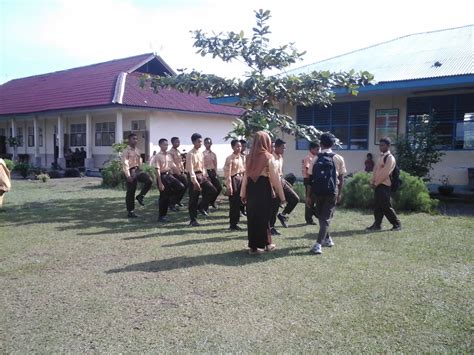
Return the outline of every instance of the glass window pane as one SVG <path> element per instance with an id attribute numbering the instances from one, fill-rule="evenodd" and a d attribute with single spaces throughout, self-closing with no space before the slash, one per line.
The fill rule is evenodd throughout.
<path id="1" fill-rule="evenodd" d="M 350 137 L 351 135 L 350 144 L 350 149 L 360 150 L 369 148 L 368 147 L 368 126 L 352 126 L 350 130 L 351 130 L 351 132 Z"/>
<path id="2" fill-rule="evenodd" d="M 101 123 L 97 123 L 96 122 L 95 127 L 96 132 L 100 132 L 102 127 Z"/>
<path id="3" fill-rule="evenodd" d="M 330 123 L 331 111 L 331 107 L 323 107 L 315 106 L 315 117 L 314 121 L 316 125 L 329 125 Z"/>
<path id="4" fill-rule="evenodd" d="M 299 106 L 297 106 L 296 113 L 296 120 L 298 124 L 311 125 L 313 125 L 313 107 Z"/>
<path id="5" fill-rule="evenodd" d="M 332 125 L 345 125 L 349 124 L 349 113 L 350 103 L 337 103 L 332 105 L 332 116 L 331 121 Z"/>
<path id="6" fill-rule="evenodd" d="M 454 111 L 455 107 L 454 102 L 455 95 L 451 95 L 449 96 L 432 96 L 431 109 L 432 116 L 435 121 L 448 121 L 446 120 L 452 121 L 455 117 Z"/>
<path id="7" fill-rule="evenodd" d="M 342 126 L 340 127 L 335 127 L 333 128 L 331 133 L 332 133 L 340 140 L 341 144 L 340 144 L 342 149 L 348 149 L 348 144 L 349 128 L 346 126 Z"/>
<path id="8" fill-rule="evenodd" d="M 436 135 L 440 143 L 439 146 L 440 149 L 450 149 L 452 148 L 453 140 L 453 124 L 451 123 L 439 123 L 436 127 L 435 129 Z"/>
<path id="9" fill-rule="evenodd" d="M 370 102 L 368 101 L 363 101 L 359 102 L 353 102 L 351 105 L 351 124 L 369 124 L 369 114 Z"/>
<path id="10" fill-rule="evenodd" d="M 115 122 L 109 122 L 109 131 L 111 132 L 115 132 Z"/>

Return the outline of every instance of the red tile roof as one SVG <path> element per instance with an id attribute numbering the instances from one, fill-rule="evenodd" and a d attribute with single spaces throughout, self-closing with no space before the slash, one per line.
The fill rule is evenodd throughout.
<path id="1" fill-rule="evenodd" d="M 137 56 L 105 62 L 77 68 L 24 78 L 12 80 L 0 86 L 0 116 L 34 113 L 57 110 L 114 105 L 113 100 L 116 88 L 117 79 L 121 73 L 128 73 L 148 60 L 159 59 L 164 67 L 168 67 L 160 58 L 149 53 Z M 174 90 L 163 90 L 158 94 L 154 94 L 151 89 L 141 89 L 138 84 L 140 73 L 132 73 L 126 76 L 123 100 L 119 105 L 174 110 L 233 115 L 240 115 L 240 108 L 212 105 L 205 95 L 198 96 L 185 94 Z"/>

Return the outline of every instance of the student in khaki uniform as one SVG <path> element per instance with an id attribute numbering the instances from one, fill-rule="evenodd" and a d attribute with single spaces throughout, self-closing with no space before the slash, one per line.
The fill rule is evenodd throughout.
<path id="1" fill-rule="evenodd" d="M 159 203 L 159 213 L 158 222 L 167 222 L 166 217 L 171 199 L 181 193 L 181 192 L 186 187 L 174 176 L 180 172 L 175 165 L 171 154 L 167 152 L 168 146 L 168 141 L 163 138 L 159 140 L 160 152 L 154 156 L 150 162 L 150 165 L 156 169 L 157 182 L 157 186 L 160 192 Z"/>
<path id="2" fill-rule="evenodd" d="M 186 170 L 189 175 L 189 202 L 188 207 L 190 218 L 190 226 L 197 226 L 201 225 L 197 221 L 197 215 L 198 209 L 203 216 L 208 216 L 207 209 L 208 211 L 209 203 L 217 196 L 217 190 L 207 177 L 203 161 L 203 153 L 199 151 L 202 145 L 202 137 L 199 133 L 195 133 L 190 137 L 194 147 L 187 153 L 186 160 Z M 199 204 L 199 196 L 202 192 L 202 199 Z"/>
<path id="3" fill-rule="evenodd" d="M 246 158 L 248 154 L 247 147 L 247 141 L 243 139 L 240 140 L 241 146 L 241 155 L 243 159 L 244 166 L 245 168 L 246 162 Z M 246 206 L 241 201 L 240 212 L 242 216 L 246 216 Z"/>
<path id="4" fill-rule="evenodd" d="M 210 201 L 210 206 L 215 209 L 217 208 L 216 203 L 217 196 L 219 195 L 222 190 L 222 187 L 217 175 L 217 157 L 215 153 L 211 150 L 212 142 L 211 138 L 207 137 L 204 140 L 205 149 L 203 153 L 204 164 L 204 168 L 207 172 L 208 177 L 216 189 L 217 193 L 216 197 Z"/>
<path id="5" fill-rule="evenodd" d="M 173 159 L 174 163 L 176 167 L 179 172 L 173 176 L 180 181 L 185 187 L 180 193 L 176 195 L 174 199 L 172 199 L 170 203 L 171 205 L 171 210 L 176 210 L 175 205 L 180 207 L 184 207 L 181 202 L 185 194 L 188 182 L 185 172 L 183 160 L 182 156 L 178 149 L 180 145 L 180 141 L 179 137 L 172 137 L 171 139 L 172 147 L 169 152 Z"/>
<path id="6" fill-rule="evenodd" d="M 290 183 L 283 178 L 283 155 L 286 148 L 286 142 L 280 139 L 277 139 L 274 144 L 274 149 L 273 156 L 274 156 L 284 193 L 287 204 L 283 210 L 282 213 L 278 213 L 280 205 L 280 200 L 276 197 L 273 203 L 272 217 L 270 223 L 273 236 L 281 234 L 276 230 L 275 225 L 276 219 L 277 217 L 284 228 L 288 228 L 288 215 L 292 212 L 299 202 L 299 198 L 297 194 L 293 189 Z"/>
<path id="7" fill-rule="evenodd" d="M 1 210 L 5 193 L 10 191 L 11 187 L 11 177 L 9 169 L 8 169 L 4 160 L 0 158 L 0 210 Z"/>
<path id="8" fill-rule="evenodd" d="M 146 173 L 139 170 L 142 163 L 140 152 L 136 147 L 137 141 L 137 135 L 132 133 L 128 137 L 129 146 L 124 151 L 122 157 L 122 163 L 123 171 L 126 177 L 127 181 L 126 185 L 127 189 L 126 198 L 126 206 L 129 218 L 136 218 L 137 216 L 134 211 L 135 207 L 135 194 L 137 187 L 137 183 L 139 182 L 143 183 L 142 191 L 136 197 L 136 199 L 140 205 L 144 206 L 144 198 L 146 194 L 150 189 L 152 185 L 152 178 Z"/>
<path id="9" fill-rule="evenodd" d="M 381 226 L 384 215 L 393 226 L 391 230 L 393 231 L 397 231 L 401 230 L 401 223 L 391 203 L 391 181 L 390 176 L 396 165 L 395 157 L 391 153 L 389 149 L 391 144 L 391 139 L 387 137 L 381 139 L 379 142 L 380 156 L 375 166 L 370 184 L 374 191 L 375 196 L 374 215 L 375 220 L 372 226 L 368 227 L 367 230 L 381 230 Z"/>
<path id="10" fill-rule="evenodd" d="M 240 193 L 243 175 L 245 171 L 244 160 L 241 154 L 241 143 L 237 140 L 231 140 L 231 146 L 234 153 L 227 157 L 224 166 L 224 176 L 227 189 L 226 193 L 229 197 L 230 211 L 229 209 L 230 230 L 240 231 L 242 230 L 238 225 L 240 218 L 240 210 L 241 202 Z"/>
<path id="11" fill-rule="evenodd" d="M 320 145 L 316 142 L 310 142 L 309 147 L 309 152 L 302 161 L 302 173 L 305 189 L 307 189 L 309 185 L 309 176 L 311 175 L 309 172 L 309 168 L 313 165 L 313 161 L 317 156 L 320 150 Z M 314 225 L 316 224 L 313 219 L 315 212 L 314 206 L 309 206 L 305 205 L 305 218 L 306 224 L 310 225 Z"/>
<path id="12" fill-rule="evenodd" d="M 330 222 L 333 217 L 336 206 L 341 200 L 344 181 L 344 176 L 346 173 L 345 163 L 343 157 L 333 152 L 332 148 L 335 142 L 335 137 L 330 133 L 325 133 L 320 136 L 321 151 L 308 169 L 309 177 L 309 184 L 307 188 L 307 206 L 309 207 L 316 203 L 315 213 L 318 217 L 319 225 L 319 230 L 317 240 L 310 251 L 315 254 L 322 254 L 322 246 L 329 247 L 334 246 L 334 242 L 330 236 L 329 231 Z"/>

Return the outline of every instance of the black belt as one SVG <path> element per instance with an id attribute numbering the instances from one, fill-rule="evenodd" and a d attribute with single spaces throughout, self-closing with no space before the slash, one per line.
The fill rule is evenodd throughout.
<path id="1" fill-rule="evenodd" d="M 231 176 L 231 178 L 233 178 L 237 176 L 242 176 L 245 174 L 241 173 L 238 173 Z"/>
<path id="2" fill-rule="evenodd" d="M 203 172 L 201 171 L 196 171 L 193 173 L 198 174 L 203 174 Z"/>

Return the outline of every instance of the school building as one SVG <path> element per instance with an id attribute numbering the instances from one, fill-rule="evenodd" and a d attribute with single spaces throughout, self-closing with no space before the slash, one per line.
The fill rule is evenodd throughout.
<path id="1" fill-rule="evenodd" d="M 377 144 L 380 137 L 389 136 L 394 139 L 400 134 L 406 134 L 407 122 L 420 115 L 427 115 L 437 123 L 436 131 L 442 143 L 439 149 L 445 153 L 440 163 L 436 164 L 431 174 L 431 183 L 440 184 L 439 179 L 444 175 L 448 176 L 451 184 L 466 188 L 468 184 L 468 168 L 474 168 L 474 25 L 409 35 L 348 53 L 292 70 L 289 74 L 325 70 L 335 71 L 366 70 L 375 75 L 376 84 L 360 88 L 359 96 L 351 96 L 342 90 L 336 93 L 336 102 L 328 108 L 317 107 L 289 107 L 282 104 L 281 109 L 295 118 L 298 123 L 312 125 L 324 131 L 331 131 L 343 142 L 339 153 L 344 156 L 349 172 L 363 171 L 366 156 L 370 151 L 376 159 L 379 153 Z M 304 140 L 295 140 L 293 136 L 283 135 L 287 145 L 284 171 L 301 175 L 301 162 L 308 148 L 308 142 Z"/>
<path id="2" fill-rule="evenodd" d="M 191 146 L 190 137 L 195 131 L 212 138 L 219 163 L 222 168 L 226 156 L 231 153 L 230 145 L 222 139 L 232 128 L 232 122 L 241 112 L 240 108 L 212 105 L 206 95 L 197 96 L 173 90 L 164 89 L 155 94 L 152 89 L 140 87 L 140 77 L 145 73 L 160 75 L 175 75 L 174 71 L 156 54 L 144 54 L 136 56 L 77 68 L 12 80 L 0 86 L 0 156 L 12 157 L 16 160 L 27 161 L 35 166 L 50 167 L 54 161 L 65 168 L 65 154 L 69 149 L 84 148 L 87 155 L 85 167 L 92 170 L 100 168 L 113 155 L 112 144 L 120 142 L 132 132 L 137 133 L 139 140 L 138 146 L 146 162 L 154 151 L 159 151 L 158 139 L 180 136 L 182 145 L 181 150 L 189 150 Z M 17 137 L 18 145 L 15 149 L 9 145 L 9 137 Z"/>

